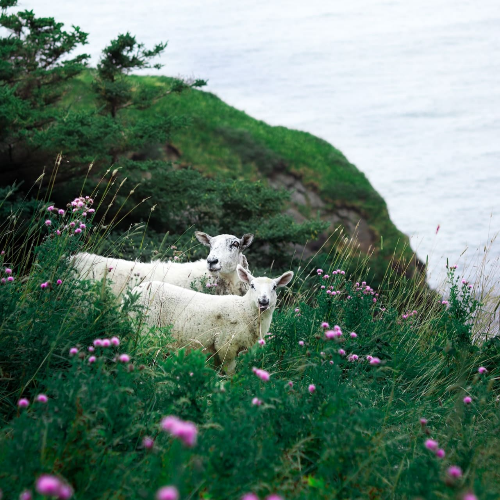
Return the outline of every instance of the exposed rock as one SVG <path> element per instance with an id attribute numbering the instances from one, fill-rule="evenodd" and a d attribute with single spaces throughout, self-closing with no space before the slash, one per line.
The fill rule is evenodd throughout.
<path id="1" fill-rule="evenodd" d="M 274 172 L 268 183 L 273 187 L 284 189 L 290 192 L 290 206 L 286 211 L 298 224 L 308 220 L 304 213 L 318 214 L 322 220 L 330 222 L 330 228 L 322 234 L 313 242 L 309 243 L 304 251 L 304 257 L 309 257 L 315 254 L 325 242 L 333 230 L 341 224 L 349 236 L 356 235 L 361 250 L 367 253 L 376 241 L 377 236 L 361 213 L 354 207 L 345 206 L 331 208 L 327 206 L 316 191 L 311 187 L 306 187 L 300 178 L 292 173 L 280 171 Z"/>

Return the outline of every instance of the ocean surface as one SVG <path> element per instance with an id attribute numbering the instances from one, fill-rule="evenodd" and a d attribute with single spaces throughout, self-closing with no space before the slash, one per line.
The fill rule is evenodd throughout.
<path id="1" fill-rule="evenodd" d="M 68 25 L 77 25 L 91 34 L 86 49 L 95 64 L 103 47 L 117 34 L 129 31 L 148 46 L 168 40 L 160 74 L 209 79 L 208 89 L 228 103 L 267 123 L 308 131 L 334 144 L 365 174 L 387 202 L 392 220 L 410 239 L 421 260 L 429 259 L 430 282 L 437 286 L 443 278 L 446 259 L 477 277 L 477 259 L 483 258 L 485 245 L 489 245 L 487 273 L 499 279 L 496 261 L 500 256 L 500 242 L 492 241 L 500 229 L 500 2 L 496 0 L 421 0 L 413 2 L 390 0 L 351 0 L 347 2 L 285 0 L 203 0 L 120 0 L 73 2 L 66 0 L 20 0 L 19 7 L 33 9 L 37 15 L 52 16 Z"/>

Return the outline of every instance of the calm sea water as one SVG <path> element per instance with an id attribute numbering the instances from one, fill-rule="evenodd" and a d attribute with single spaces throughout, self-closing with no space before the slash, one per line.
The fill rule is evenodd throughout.
<path id="1" fill-rule="evenodd" d="M 347 2 L 285 0 L 203 0 L 120 0 L 72 2 L 65 0 L 20 0 L 20 6 L 82 28 L 90 33 L 88 51 L 96 63 L 100 51 L 111 38 L 128 30 L 149 46 L 168 39 L 169 45 L 163 59 L 163 74 L 201 77 L 209 80 L 208 90 L 220 96 L 225 101 L 268 123 L 309 131 L 331 142 L 362 170 L 385 199 L 394 223 L 409 236 L 422 261 L 429 257 L 431 284 L 440 282 L 446 257 L 462 266 L 500 230 L 500 1 L 422 0 L 415 2 L 388 0 L 351 0 Z M 490 260 L 500 257 L 500 243 L 492 246 Z"/>

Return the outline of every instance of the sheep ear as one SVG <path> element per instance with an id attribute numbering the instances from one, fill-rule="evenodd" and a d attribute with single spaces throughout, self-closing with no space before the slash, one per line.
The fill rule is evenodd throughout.
<path id="1" fill-rule="evenodd" d="M 195 234 L 196 237 L 199 242 L 206 246 L 210 247 L 210 244 L 212 237 L 210 236 L 206 233 L 198 231 L 196 231 Z"/>
<path id="2" fill-rule="evenodd" d="M 248 234 L 244 234 L 240 240 L 240 250 L 243 250 L 249 247 L 253 241 L 254 237 L 254 235 L 252 234 L 246 233 Z"/>
<path id="3" fill-rule="evenodd" d="M 278 278 L 275 279 L 276 286 L 279 287 L 286 286 L 292 279 L 294 275 L 293 271 L 288 271 Z"/>
<path id="4" fill-rule="evenodd" d="M 250 273 L 249 271 L 245 269 L 240 265 L 238 263 L 237 268 L 238 275 L 241 281 L 248 283 L 250 283 L 254 278 Z"/>
<path id="5" fill-rule="evenodd" d="M 245 256 L 246 255 L 240 254 L 239 259 L 239 264 L 244 268 L 248 270 L 249 268 L 248 262 Z"/>

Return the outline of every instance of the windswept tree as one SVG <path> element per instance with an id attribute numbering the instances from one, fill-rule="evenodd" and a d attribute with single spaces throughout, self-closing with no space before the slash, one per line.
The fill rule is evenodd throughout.
<path id="1" fill-rule="evenodd" d="M 40 146 L 34 138 L 38 131 L 50 127 L 61 118 L 65 111 L 56 106 L 64 92 L 66 83 L 82 72 L 86 67 L 89 56 L 85 54 L 69 57 L 75 49 L 87 43 L 87 34 L 75 26 L 70 30 L 64 30 L 63 25 L 52 18 L 38 18 L 30 9 L 9 14 L 6 9 L 17 6 L 17 0 L 0 0 L 0 26 L 7 32 L 7 36 L 0 37 L 0 163 L 3 173 L 10 168 L 16 170 L 30 154 Z"/>

